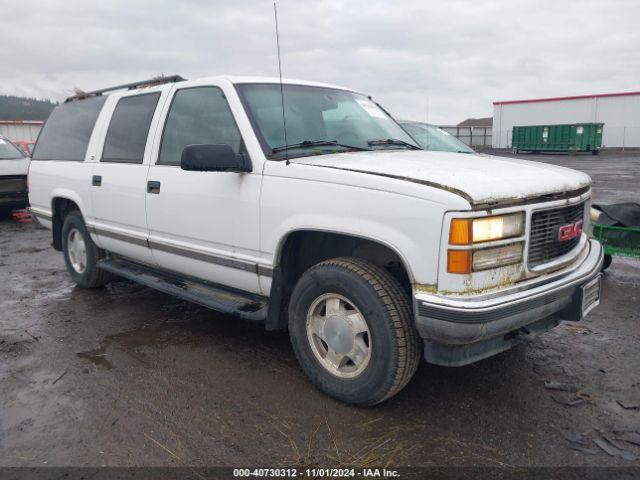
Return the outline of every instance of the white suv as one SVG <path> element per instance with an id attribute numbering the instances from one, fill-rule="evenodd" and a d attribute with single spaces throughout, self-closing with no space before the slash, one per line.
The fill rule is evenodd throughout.
<path id="1" fill-rule="evenodd" d="M 578 321 L 599 302 L 602 248 L 585 234 L 591 191 L 589 176 L 565 168 L 498 157 L 422 150 L 388 113 L 367 96 L 348 89 L 316 83 L 258 78 L 219 77 L 190 81 L 169 77 L 94 92 L 69 99 L 54 110 L 38 138 L 30 170 L 31 213 L 53 232 L 53 248 L 63 251 L 68 271 L 79 287 L 100 287 L 114 274 L 238 317 L 263 322 L 268 330 L 288 328 L 299 364 L 319 389 L 345 402 L 370 406 L 391 397 L 409 382 L 421 358 L 439 365 L 464 365 L 501 352 L 566 320 Z"/>

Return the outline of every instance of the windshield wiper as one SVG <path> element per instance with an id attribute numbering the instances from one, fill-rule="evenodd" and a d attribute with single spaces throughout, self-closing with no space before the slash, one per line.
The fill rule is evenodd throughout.
<path id="1" fill-rule="evenodd" d="M 414 150 L 422 149 L 412 144 L 399 139 L 393 139 L 388 139 L 374 140 L 368 141 L 368 145 L 374 146 L 381 145 L 385 145 L 404 146 Z"/>
<path id="2" fill-rule="evenodd" d="M 272 153 L 275 153 L 292 149 L 301 148 L 307 148 L 319 146 L 337 146 L 349 149 L 364 151 L 368 150 L 368 149 L 361 147 L 343 144 L 339 143 L 334 140 L 320 140 L 316 141 L 306 140 L 299 143 L 280 146 L 272 148 Z"/>

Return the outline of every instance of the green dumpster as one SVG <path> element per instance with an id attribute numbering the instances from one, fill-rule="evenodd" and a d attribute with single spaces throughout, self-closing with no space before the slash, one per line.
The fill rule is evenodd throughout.
<path id="1" fill-rule="evenodd" d="M 527 151 L 535 153 L 544 152 L 565 152 L 570 153 L 591 151 L 593 154 L 597 154 L 602 145 L 603 123 L 579 123 L 577 124 L 543 125 L 529 126 L 514 126 L 512 136 L 512 147 L 514 152 Z"/>

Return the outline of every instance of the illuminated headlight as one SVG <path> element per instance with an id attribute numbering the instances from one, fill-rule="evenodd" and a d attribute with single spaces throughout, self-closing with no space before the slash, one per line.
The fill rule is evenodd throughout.
<path id="1" fill-rule="evenodd" d="M 469 218 L 455 218 L 451 220 L 449 236 L 449 245 L 466 246 L 465 248 L 447 249 L 447 273 L 463 274 L 501 267 L 521 262 L 523 258 L 523 246 L 522 242 L 488 248 L 481 248 L 475 249 L 474 246 L 486 242 L 513 238 L 520 237 L 524 234 L 525 222 L 524 212 L 485 217 Z"/>
<path id="2" fill-rule="evenodd" d="M 473 253 L 472 267 L 473 271 L 480 271 L 509 265 L 519 263 L 522 261 L 523 253 L 523 247 L 522 243 L 518 243 L 505 246 L 475 250 Z"/>
<path id="3" fill-rule="evenodd" d="M 472 221 L 472 240 L 474 243 L 508 238 L 522 235 L 524 225 L 522 213 L 482 218 L 477 218 Z"/>
<path id="4" fill-rule="evenodd" d="M 520 236 L 524 233 L 524 215 L 521 211 L 520 213 L 471 219 L 454 219 L 451 221 L 450 236 L 450 244 L 455 245 L 465 245 Z"/>

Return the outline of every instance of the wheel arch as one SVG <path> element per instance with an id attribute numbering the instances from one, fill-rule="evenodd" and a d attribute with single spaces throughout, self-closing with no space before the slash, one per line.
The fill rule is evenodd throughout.
<path id="1" fill-rule="evenodd" d="M 368 236 L 325 229 L 300 228 L 287 232 L 278 243 L 274 257 L 274 269 L 271 286 L 270 299 L 270 307 L 266 325 L 269 330 L 285 328 L 288 299 L 297 281 L 306 270 L 315 264 L 332 258 L 350 256 L 366 260 L 390 272 L 410 295 L 414 276 L 406 259 L 396 247 L 383 240 Z"/>
<path id="2" fill-rule="evenodd" d="M 411 282 L 414 278 L 407 260 L 398 248 L 385 240 L 366 235 L 329 229 L 315 228 L 298 228 L 289 231 L 279 240 L 274 257 L 274 265 L 280 265 L 284 254 L 286 254 L 287 248 L 294 241 L 302 235 L 325 236 L 332 236 L 336 238 L 351 239 L 363 243 L 375 244 L 394 254 L 401 262 Z"/>
<path id="3" fill-rule="evenodd" d="M 75 195 L 65 192 L 52 197 L 51 203 L 52 221 L 52 228 L 53 246 L 55 250 L 62 251 L 62 226 L 67 215 L 73 211 L 79 211 L 84 219 L 84 215 L 82 211 L 80 199 Z"/>

